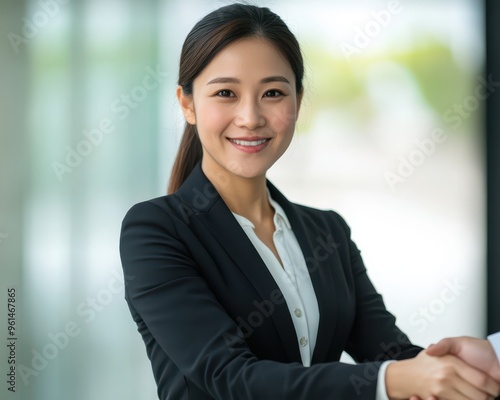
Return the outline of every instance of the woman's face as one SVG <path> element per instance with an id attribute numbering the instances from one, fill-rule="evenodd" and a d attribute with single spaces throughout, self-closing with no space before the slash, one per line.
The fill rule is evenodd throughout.
<path id="1" fill-rule="evenodd" d="M 184 96 L 179 87 L 177 94 L 187 122 L 196 124 L 203 150 L 202 168 L 207 175 L 227 172 L 245 178 L 251 178 L 262 176 L 286 150 L 292 139 L 300 105 L 301 97 L 297 95 L 294 74 L 287 60 L 268 42 L 260 38 L 245 38 L 232 43 L 226 47 L 214 58 L 194 81 L 192 96 Z"/>

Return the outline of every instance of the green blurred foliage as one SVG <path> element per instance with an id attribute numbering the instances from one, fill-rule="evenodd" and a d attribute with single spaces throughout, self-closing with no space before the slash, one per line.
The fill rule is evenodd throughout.
<path id="1" fill-rule="evenodd" d="M 349 60 L 338 54 L 327 52 L 324 47 L 309 43 L 304 44 L 304 50 L 307 72 L 312 76 L 306 77 L 306 81 L 314 81 L 312 85 L 306 86 L 306 90 L 310 88 L 307 120 L 301 120 L 300 131 L 306 133 L 319 110 L 339 108 L 344 112 L 354 115 L 361 122 L 368 123 L 373 116 L 373 108 L 367 95 L 367 78 L 371 69 L 383 63 L 393 63 L 406 70 L 414 81 L 422 97 L 430 109 L 442 116 L 445 111 L 457 104 L 462 104 L 466 96 L 473 95 L 476 82 L 475 77 L 456 61 L 449 47 L 432 37 L 427 37 L 402 50 L 392 50 L 371 55 L 361 53 L 354 56 Z M 457 132 L 468 132 L 473 124 L 477 124 L 478 116 L 474 116 L 466 121 Z"/>

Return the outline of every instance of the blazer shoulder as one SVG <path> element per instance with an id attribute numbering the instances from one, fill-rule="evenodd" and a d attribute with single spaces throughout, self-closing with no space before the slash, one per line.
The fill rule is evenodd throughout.
<path id="1" fill-rule="evenodd" d="M 172 204 L 171 194 L 162 196 L 139 202 L 130 207 L 123 219 L 122 224 L 122 228 L 128 225 L 138 222 L 145 222 L 149 221 L 163 224 L 172 222 L 172 217 L 174 213 L 174 207 Z"/>
<path id="2" fill-rule="evenodd" d="M 126 214 L 126 216 L 130 214 L 134 215 L 137 213 L 163 213 L 170 214 L 175 213 L 178 209 L 181 202 L 176 193 L 157 197 L 139 202 L 130 207 Z"/>
<path id="3" fill-rule="evenodd" d="M 160 206 L 162 197 L 163 198 L 167 196 L 159 197 L 142 201 L 134 204 L 129 208 L 125 215 L 124 220 L 138 215 L 151 214 L 159 213 L 162 207 Z"/>
<path id="4" fill-rule="evenodd" d="M 349 236 L 350 234 L 350 229 L 344 218 L 337 211 L 330 209 L 321 209 L 295 203 L 291 203 L 299 215 L 306 220 L 308 220 L 318 225 L 327 227 L 331 229 L 340 230 L 344 232 Z"/>

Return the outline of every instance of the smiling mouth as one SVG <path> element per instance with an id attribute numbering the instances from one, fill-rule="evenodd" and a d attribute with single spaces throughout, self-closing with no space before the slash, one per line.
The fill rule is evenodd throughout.
<path id="1" fill-rule="evenodd" d="M 240 140 L 232 139 L 228 139 L 233 143 L 234 143 L 238 145 L 250 147 L 254 146 L 258 146 L 263 144 L 272 139 L 269 139 L 271 138 L 267 139 L 258 140 L 250 141 Z"/>

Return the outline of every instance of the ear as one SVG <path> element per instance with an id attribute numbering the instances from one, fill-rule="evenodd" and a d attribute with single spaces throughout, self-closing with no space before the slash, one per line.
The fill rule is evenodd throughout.
<path id="1" fill-rule="evenodd" d="M 196 125 L 196 120 L 194 107 L 193 96 L 184 94 L 181 86 L 177 86 L 176 95 L 181 108 L 185 118 L 188 123 L 192 125 Z"/>

